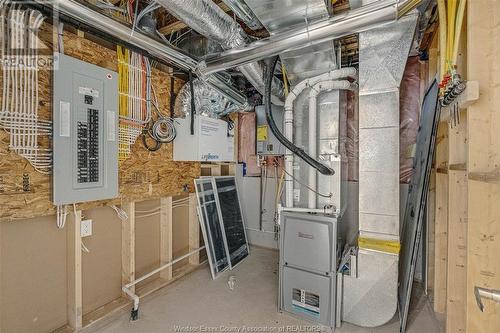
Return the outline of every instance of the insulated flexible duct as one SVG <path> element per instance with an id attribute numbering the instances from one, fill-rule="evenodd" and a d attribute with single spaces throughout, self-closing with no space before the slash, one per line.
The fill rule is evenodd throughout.
<path id="1" fill-rule="evenodd" d="M 225 50 L 245 46 L 248 40 L 248 37 L 240 25 L 227 14 L 211 0 L 156 0 L 159 4 L 166 8 L 169 12 L 194 30 L 207 38 L 214 40 L 220 43 Z M 254 87 L 263 95 L 265 90 L 264 84 L 263 66 L 256 62 L 243 65 L 238 68 Z M 274 104 L 283 105 L 284 94 L 280 80 L 275 80 L 273 85 L 272 100 Z"/>
<path id="2" fill-rule="evenodd" d="M 200 79 L 195 79 L 193 82 L 193 86 L 195 93 L 194 98 L 196 113 L 199 115 L 207 116 L 213 118 L 218 118 L 222 115 L 234 112 L 238 110 L 238 106 L 232 103 Z M 192 108 L 191 104 L 191 93 L 190 84 L 188 83 L 181 88 L 176 98 L 174 108 L 176 116 L 190 116 Z"/>

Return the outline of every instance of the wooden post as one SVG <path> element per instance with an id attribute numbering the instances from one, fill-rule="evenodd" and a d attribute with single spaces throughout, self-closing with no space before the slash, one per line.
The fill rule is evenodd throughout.
<path id="1" fill-rule="evenodd" d="M 161 198 L 160 201 L 160 264 L 163 265 L 172 261 L 173 255 L 173 249 L 172 226 L 173 222 L 172 209 L 172 197 L 165 198 Z M 167 281 L 172 279 L 172 265 L 170 267 L 160 272 L 160 277 Z"/>
<path id="2" fill-rule="evenodd" d="M 434 167 L 431 172 L 429 188 L 427 200 L 426 214 L 427 236 L 427 248 L 426 255 L 427 261 L 425 285 L 426 289 L 426 293 L 429 295 L 433 295 L 434 291 L 434 284 L 435 266 L 434 262 L 435 258 L 435 220 L 436 186 L 436 171 Z"/>
<path id="3" fill-rule="evenodd" d="M 467 251 L 467 171 L 448 170 L 449 180 L 448 241 L 448 258 L 447 279 L 446 332 L 465 332 L 466 328 L 466 290 L 467 272 L 466 263 Z"/>
<path id="4" fill-rule="evenodd" d="M 190 194 L 189 197 L 189 250 L 190 252 L 199 248 L 200 244 L 200 226 L 198 218 L 197 209 L 197 201 L 196 194 Z M 189 263 L 195 265 L 199 265 L 199 257 L 200 259 L 199 253 L 192 255 L 189 259 Z"/>
<path id="5" fill-rule="evenodd" d="M 73 213 L 68 214 L 66 226 L 67 238 L 67 272 L 68 276 L 67 287 L 67 307 L 68 325 L 75 331 L 82 328 L 82 254 L 81 231 L 81 221 L 82 211 L 76 211 L 76 215 Z"/>
<path id="6" fill-rule="evenodd" d="M 127 202 L 122 205 L 122 209 L 125 211 L 128 216 L 128 220 L 122 221 L 122 286 L 134 281 L 135 277 L 135 202 Z M 135 292 L 135 286 L 130 289 Z"/>
<path id="7" fill-rule="evenodd" d="M 468 108 L 468 141 L 470 146 L 468 152 L 469 183 L 468 192 L 469 207 L 468 214 L 467 283 L 466 287 L 467 299 L 467 333 L 498 332 L 500 325 L 500 304 L 489 300 L 483 300 L 485 308 L 482 313 L 477 306 L 474 293 L 474 286 L 498 290 L 500 289 L 500 187 L 498 179 L 500 160 L 500 135 L 499 131 L 500 117 L 499 107 L 500 103 L 500 38 L 498 23 L 500 19 L 500 2 L 489 0 L 468 1 L 467 18 L 467 40 L 468 80 L 477 80 L 480 88 L 480 99 Z"/>
<path id="8" fill-rule="evenodd" d="M 434 271 L 434 311 L 444 314 L 446 309 L 447 279 L 448 243 L 448 160 L 449 156 L 448 124 L 442 121 L 439 125 L 436 142 L 436 158 L 435 162 L 436 168 L 436 176 L 435 229 L 435 248 Z"/>

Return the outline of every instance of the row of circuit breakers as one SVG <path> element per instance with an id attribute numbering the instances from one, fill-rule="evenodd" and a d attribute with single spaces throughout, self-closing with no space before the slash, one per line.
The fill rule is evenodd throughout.
<path id="1" fill-rule="evenodd" d="M 118 74 L 105 69 L 58 53 L 55 60 L 54 79 L 54 108 L 53 117 L 54 121 L 53 150 L 54 161 L 53 184 L 53 192 L 54 204 L 59 205 L 118 197 Z"/>

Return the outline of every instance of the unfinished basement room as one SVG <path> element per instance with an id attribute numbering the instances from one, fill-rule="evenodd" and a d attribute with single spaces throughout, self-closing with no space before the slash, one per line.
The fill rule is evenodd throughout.
<path id="1" fill-rule="evenodd" d="M 500 110 L 500 0 L 0 0 L 0 333 L 279 333 L 500 333 Z"/>

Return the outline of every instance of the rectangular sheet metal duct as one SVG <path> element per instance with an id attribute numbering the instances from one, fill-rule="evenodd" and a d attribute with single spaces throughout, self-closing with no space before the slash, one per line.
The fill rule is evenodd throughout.
<path id="1" fill-rule="evenodd" d="M 400 218 L 399 193 L 399 88 L 411 45 L 413 41 L 418 15 L 413 13 L 395 22 L 361 33 L 359 39 L 360 58 L 359 81 L 359 227 L 360 238 L 399 242 L 399 222 Z M 371 327 L 383 325 L 393 317 L 397 308 L 398 278 L 398 254 L 374 251 L 367 247 L 360 246 L 358 258 L 358 278 L 344 276 L 343 320 L 360 326 Z"/>
<path id="2" fill-rule="evenodd" d="M 307 25 L 309 22 L 328 18 L 329 14 L 324 0 L 311 0 L 307 1 L 299 0 L 244 0 L 271 35 L 275 35 L 291 27 L 299 25 Z M 336 59 L 334 49 L 333 41 L 328 41 L 319 44 L 293 51 L 281 53 L 280 57 L 286 67 L 287 75 L 292 87 L 303 79 L 315 76 L 336 68 Z"/>

